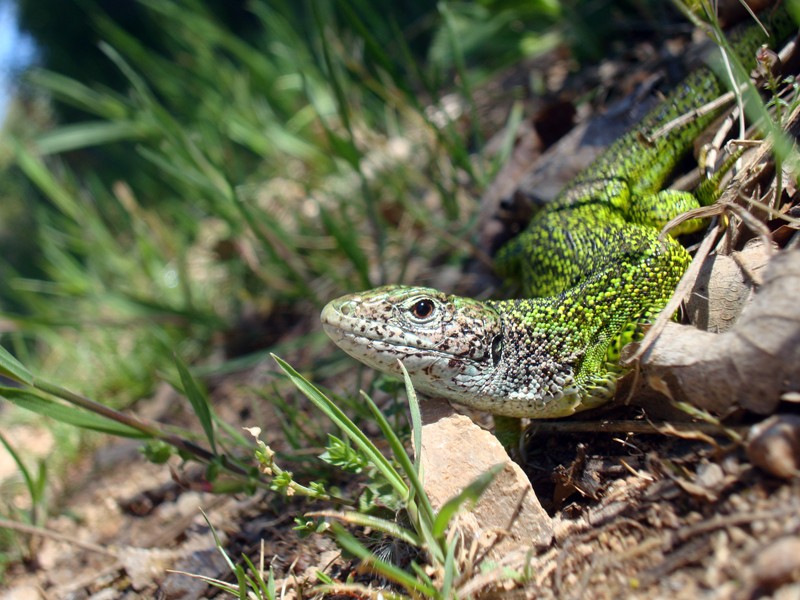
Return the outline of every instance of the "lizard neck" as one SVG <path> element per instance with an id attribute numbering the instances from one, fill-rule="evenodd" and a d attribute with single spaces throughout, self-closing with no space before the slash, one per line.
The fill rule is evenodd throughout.
<path id="1" fill-rule="evenodd" d="M 511 417 L 524 416 L 539 418 L 565 416 L 575 411 L 580 399 L 580 389 L 576 378 L 586 355 L 580 341 L 584 336 L 580 327 L 568 321 L 566 315 L 574 312 L 568 307 L 569 299 L 563 296 L 555 297 L 499 301 L 487 301 L 486 306 L 500 315 L 502 335 L 498 353 L 500 358 L 482 390 L 475 400 L 476 408 Z"/>

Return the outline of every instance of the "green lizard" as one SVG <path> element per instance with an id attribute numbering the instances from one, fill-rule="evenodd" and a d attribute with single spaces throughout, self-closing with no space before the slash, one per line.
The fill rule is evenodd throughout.
<path id="1" fill-rule="evenodd" d="M 660 236 L 660 229 L 675 216 L 700 204 L 692 193 L 661 189 L 666 179 L 697 136 L 719 114 L 711 111 L 651 141 L 646 134 L 717 98 L 725 88 L 710 69 L 702 68 L 689 75 L 639 126 L 619 139 L 535 216 L 524 232 L 499 251 L 496 268 L 502 276 L 521 282 L 525 299 L 479 301 L 420 287 L 386 286 L 332 300 L 321 313 L 323 328 L 339 347 L 366 365 L 388 373 L 399 373 L 398 358 L 402 361 L 418 391 L 505 417 L 552 418 L 597 406 L 611 399 L 624 369 L 618 363 L 621 348 L 639 334 L 641 324 L 656 315 L 668 301 L 691 259 L 687 251 L 673 238 Z M 759 27 L 751 26 L 731 35 L 731 46 L 745 65 L 752 64 L 757 49 L 769 40 Z M 783 11 L 765 19 L 775 38 L 787 37 L 795 26 Z M 692 219 L 672 234 L 695 230 L 703 224 Z M 714 193 L 705 195 L 705 202 L 713 201 Z"/>

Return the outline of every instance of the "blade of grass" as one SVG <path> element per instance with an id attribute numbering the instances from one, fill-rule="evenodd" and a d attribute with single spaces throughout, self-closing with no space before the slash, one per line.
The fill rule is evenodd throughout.
<path id="1" fill-rule="evenodd" d="M 41 488 L 41 477 L 35 480 L 17 452 L 4 435 L 0 431 L 0 441 L 7 451 L 16 465 L 22 475 L 31 498 L 31 506 L 34 507 L 38 506 L 42 499 L 40 494 L 43 488 Z M 32 519 L 32 523 L 36 524 L 36 519 Z"/>
<path id="2" fill-rule="evenodd" d="M 409 375 L 402 362 L 398 360 L 400 366 L 403 373 L 404 381 L 409 407 L 413 440 L 413 446 L 415 450 L 414 465 L 415 471 L 420 478 L 422 477 L 421 466 L 422 430 L 422 421 L 420 408 L 418 398 Z"/>
<path id="3" fill-rule="evenodd" d="M 81 208 L 72 195 L 67 191 L 62 182 L 58 181 L 51 170 L 33 153 L 16 140 L 12 140 L 11 146 L 16 157 L 16 161 L 20 168 L 25 174 L 39 189 L 49 199 L 66 215 L 76 221 L 80 218 L 82 213 Z"/>
<path id="4" fill-rule="evenodd" d="M 342 218 L 345 222 L 342 224 L 335 221 L 329 211 L 319 205 L 320 214 L 323 224 L 336 241 L 338 246 L 349 259 L 358 274 L 362 287 L 366 288 L 371 287 L 369 275 L 369 264 L 367 258 L 358 243 L 358 236 L 353 235 L 354 226 L 346 219 L 346 212 L 342 209 L 341 214 Z"/>
<path id="5" fill-rule="evenodd" d="M 397 524 L 396 522 L 353 511 L 316 511 L 304 514 L 307 517 L 320 517 L 337 519 L 346 523 L 376 530 L 388 535 L 415 547 L 420 547 L 422 541 L 409 530 Z"/>
<path id="6" fill-rule="evenodd" d="M 439 2 L 437 6 L 443 18 L 444 28 L 451 50 L 455 67 L 461 86 L 461 91 L 464 95 L 470 110 L 470 122 L 472 131 L 473 141 L 477 147 L 483 147 L 483 141 L 479 126 L 480 122 L 476 104 L 472 92 L 471 80 L 466 68 L 464 53 L 454 20 L 453 12 L 447 3 Z"/>
<path id="7" fill-rule="evenodd" d="M 243 560 L 249 569 L 254 575 L 248 578 L 252 587 L 259 590 L 263 600 L 275 600 L 275 586 L 273 570 L 270 566 L 266 583 L 263 577 L 263 564 L 259 570 L 247 555 L 242 555 Z"/>
<path id="8" fill-rule="evenodd" d="M 273 358 L 295 386 L 330 420 L 348 436 L 367 457 L 402 498 L 407 497 L 409 490 L 407 485 L 389 462 L 366 436 L 339 408 L 318 389 L 278 356 L 271 354 Z"/>
<path id="9" fill-rule="evenodd" d="M 0 387 L 0 396 L 12 403 L 25 409 L 74 426 L 122 437 L 143 439 L 153 437 L 146 433 L 102 416 L 64 405 L 31 392 L 14 388 Z"/>
<path id="10" fill-rule="evenodd" d="M 69 403 L 127 426 L 140 432 L 146 436 L 163 441 L 191 455 L 197 460 L 208 463 L 214 462 L 218 458 L 206 449 L 191 441 L 162 429 L 159 426 L 125 414 L 54 384 L 35 377 L 33 386 L 39 390 L 65 400 Z M 225 467 L 234 474 L 247 477 L 249 473 L 235 465 L 223 460 Z"/>
<path id="11" fill-rule="evenodd" d="M 101 121 L 97 122 L 84 122 L 71 125 L 63 125 L 36 138 L 36 146 L 39 152 L 43 155 L 55 154 L 120 141 L 134 141 L 144 138 L 151 133 L 151 129 L 140 123 L 128 121 Z"/>
<path id="12" fill-rule="evenodd" d="M 117 67 L 131 84 L 140 98 L 146 100 L 149 105 L 156 105 L 155 97 L 150 89 L 144 80 L 128 63 L 117 50 L 102 40 L 99 45 L 100 49 Z"/>
<path id="13" fill-rule="evenodd" d="M 503 468 L 503 464 L 497 464 L 477 477 L 460 492 L 455 496 L 451 498 L 441 507 L 436 516 L 433 526 L 433 534 L 438 538 L 444 536 L 451 520 L 464 505 L 474 504 L 484 492 Z"/>
<path id="14" fill-rule="evenodd" d="M 378 558 L 352 535 L 337 523 L 332 523 L 332 528 L 338 545 L 345 550 L 358 558 L 381 575 L 405 588 L 410 593 L 416 597 L 431 598 L 438 598 L 440 594 L 431 586 L 425 584 L 400 568 Z"/>
<path id="15" fill-rule="evenodd" d="M 74 79 L 60 74 L 45 70 L 34 70 L 28 74 L 27 78 L 34 87 L 41 87 L 47 89 L 58 99 L 71 105 L 110 120 L 123 119 L 128 115 L 129 110 L 123 100 L 107 91 L 97 91 Z"/>
<path id="16" fill-rule="evenodd" d="M 0 346 L 0 374 L 19 383 L 23 383 L 28 385 L 32 385 L 34 378 L 32 374 L 13 356 L 2 346 Z"/>
<path id="17" fill-rule="evenodd" d="M 198 384 L 189 371 L 182 359 L 176 353 L 175 358 L 175 364 L 179 374 L 183 388 L 184 393 L 192 406 L 194 412 L 201 424 L 208 440 L 213 454 L 217 455 L 217 449 L 211 408 L 207 397 L 201 390 Z"/>
<path id="18" fill-rule="evenodd" d="M 413 463 L 408 456 L 402 443 L 378 407 L 366 393 L 362 392 L 362 396 L 371 412 L 401 469 L 409 480 L 408 494 L 404 496 L 409 515 L 415 527 L 424 539 L 428 550 L 436 562 L 440 562 L 444 560 L 441 544 L 432 534 L 432 525 L 436 517 L 420 478 Z"/>
<path id="19" fill-rule="evenodd" d="M 441 592 L 442 598 L 450 598 L 454 584 L 454 582 L 458 575 L 458 571 L 455 559 L 455 554 L 460 542 L 460 535 L 456 534 L 448 545 L 444 565 L 444 571 Z"/>

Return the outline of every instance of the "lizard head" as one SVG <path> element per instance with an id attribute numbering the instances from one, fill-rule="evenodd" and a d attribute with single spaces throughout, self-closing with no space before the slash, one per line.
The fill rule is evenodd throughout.
<path id="1" fill-rule="evenodd" d="M 335 343 L 351 356 L 371 367 L 390 374 L 401 374 L 397 359 L 403 363 L 418 391 L 458 401 L 466 396 L 477 395 L 490 380 L 502 356 L 503 334 L 501 317 L 495 309 L 477 300 L 444 294 L 438 290 L 422 287 L 386 286 L 336 299 L 327 304 L 321 314 L 322 327 Z"/>

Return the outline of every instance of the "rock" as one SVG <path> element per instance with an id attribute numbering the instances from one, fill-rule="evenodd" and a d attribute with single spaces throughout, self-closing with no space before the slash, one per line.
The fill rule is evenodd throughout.
<path id="1" fill-rule="evenodd" d="M 453 521 L 467 539 L 478 539 L 481 543 L 492 547 L 487 551 L 490 558 L 498 560 L 511 551 L 525 548 L 549 546 L 553 535 L 553 525 L 551 519 L 541 506 L 523 470 L 511 460 L 505 450 L 493 435 L 480 427 L 467 417 L 458 413 L 445 401 L 422 398 L 420 405 L 423 421 L 421 459 L 424 486 L 435 509 L 457 494 L 477 477 L 495 465 L 504 464 L 502 469 L 471 511 L 459 514 Z"/>
<path id="2" fill-rule="evenodd" d="M 766 590 L 773 590 L 788 583 L 800 581 L 800 538 L 792 536 L 782 538 L 763 549 L 757 556 L 755 564 L 755 577 L 760 587 Z"/>
<path id="3" fill-rule="evenodd" d="M 45 597 L 37 587 L 31 584 L 23 584 L 6 590 L 0 596 L 0 600 L 43 600 Z"/>
<path id="4" fill-rule="evenodd" d="M 747 454 L 750 461 L 756 466 L 774 476 L 784 479 L 790 479 L 800 474 L 800 416 L 792 415 L 775 415 L 751 427 L 748 435 L 747 446 Z"/>

